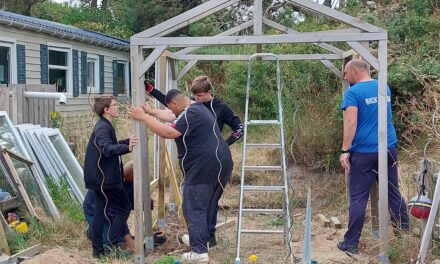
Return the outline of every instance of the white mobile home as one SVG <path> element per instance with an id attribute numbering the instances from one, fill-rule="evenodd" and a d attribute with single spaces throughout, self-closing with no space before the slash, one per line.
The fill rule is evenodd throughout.
<path id="1" fill-rule="evenodd" d="M 89 98 L 99 94 L 112 94 L 121 99 L 127 99 L 130 93 L 130 73 L 130 43 L 125 40 L 99 33 L 45 20 L 16 14 L 0 10 L 0 84 L 55 84 L 58 92 L 64 93 L 67 97 L 67 102 L 64 106 L 57 105 L 56 109 L 65 117 L 73 118 L 80 116 L 86 112 L 90 112 Z"/>

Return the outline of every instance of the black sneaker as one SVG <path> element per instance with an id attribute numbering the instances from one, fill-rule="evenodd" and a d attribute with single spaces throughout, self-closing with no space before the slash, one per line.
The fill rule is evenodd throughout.
<path id="1" fill-rule="evenodd" d="M 95 258 L 99 259 L 103 257 L 105 255 L 104 252 L 97 252 L 93 251 L 92 256 Z"/>
<path id="2" fill-rule="evenodd" d="M 353 254 L 358 254 L 358 249 L 357 245 L 350 245 L 345 242 L 346 241 L 340 241 L 342 242 L 338 242 L 337 247 L 340 250 L 344 252 L 347 252 Z"/>
<path id="3" fill-rule="evenodd" d="M 217 245 L 217 243 L 215 235 L 211 237 L 210 238 L 208 242 L 209 248 L 211 248 Z"/>
<path id="4" fill-rule="evenodd" d="M 166 242 L 166 238 L 164 234 L 161 232 L 159 231 L 153 234 L 154 244 L 156 246 L 158 246 L 164 244 Z"/>

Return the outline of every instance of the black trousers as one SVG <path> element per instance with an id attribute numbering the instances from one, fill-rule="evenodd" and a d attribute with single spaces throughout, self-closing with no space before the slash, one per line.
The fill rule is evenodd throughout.
<path id="1" fill-rule="evenodd" d="M 103 231 L 104 223 L 107 222 L 110 227 L 108 233 L 106 234 L 107 238 L 111 245 L 116 245 L 118 240 L 122 234 L 131 210 L 131 205 L 123 189 L 113 189 L 109 190 L 104 190 L 104 194 L 99 190 L 95 190 L 95 208 L 92 226 L 92 245 L 94 254 L 100 254 L 104 253 L 103 240 Z M 104 214 L 104 213 L 111 204 L 112 210 L 112 218 L 109 217 L 106 211 L 107 219 Z M 110 223 L 108 223 L 108 219 L 112 219 Z M 107 207 L 105 206 L 107 200 Z"/>

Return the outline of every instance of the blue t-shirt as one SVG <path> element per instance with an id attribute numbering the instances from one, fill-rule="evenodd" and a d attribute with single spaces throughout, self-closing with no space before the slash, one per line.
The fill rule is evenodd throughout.
<path id="1" fill-rule="evenodd" d="M 358 107 L 357 124 L 357 129 L 349 151 L 352 151 L 366 153 L 378 152 L 378 81 L 374 80 L 356 83 L 345 92 L 341 107 L 343 111 L 350 106 Z M 396 133 L 392 121 L 391 98 L 391 93 L 389 88 L 387 85 L 387 138 L 388 148 L 394 147 L 397 143 Z"/>

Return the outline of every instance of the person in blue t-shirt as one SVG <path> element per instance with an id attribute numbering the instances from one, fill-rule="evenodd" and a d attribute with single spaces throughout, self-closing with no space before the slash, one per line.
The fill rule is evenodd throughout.
<path id="1" fill-rule="evenodd" d="M 378 81 L 370 77 L 368 65 L 364 61 L 356 59 L 346 64 L 344 71 L 344 79 L 349 82 L 350 86 L 345 93 L 341 107 L 344 112 L 343 142 L 341 151 L 340 162 L 343 168 L 349 170 L 348 178 L 349 184 L 349 218 L 348 229 L 344 236 L 344 240 L 337 244 L 338 249 L 352 253 L 357 255 L 359 241 L 363 227 L 366 207 L 369 197 L 370 190 L 374 182 L 378 180 Z M 409 230 L 409 219 L 406 202 L 399 191 L 397 161 L 397 143 L 396 132 L 392 123 L 391 94 L 389 87 L 387 87 L 387 116 L 388 168 L 388 192 L 389 208 L 394 229 L 400 228 L 404 231 Z"/>

